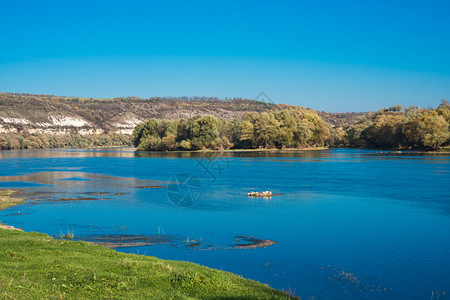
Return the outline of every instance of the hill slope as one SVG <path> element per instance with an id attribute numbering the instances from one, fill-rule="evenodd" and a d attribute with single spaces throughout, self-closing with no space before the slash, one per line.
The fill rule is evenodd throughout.
<path id="1" fill-rule="evenodd" d="M 0 133 L 17 133 L 25 129 L 30 133 L 60 134 L 75 131 L 81 134 L 117 133 L 130 134 L 136 125 L 151 118 L 162 119 L 186 119 L 195 115 L 213 115 L 220 119 L 238 119 L 250 112 L 261 112 L 274 108 L 275 104 L 247 99 L 221 99 L 209 97 L 199 97 L 189 98 L 185 97 L 175 98 L 171 97 L 143 99 L 136 97 L 127 97 L 106 99 L 70 97 L 44 95 L 9 93 L 0 93 Z M 362 117 L 363 113 L 346 113 L 334 114 L 322 112 L 317 113 L 333 126 L 344 126 L 354 122 Z M 286 108 L 286 105 L 279 105 Z"/>
<path id="2" fill-rule="evenodd" d="M 136 125 L 151 118 L 164 119 L 179 119 L 191 117 L 195 115 L 213 115 L 222 119 L 230 119 L 241 118 L 246 112 L 261 112 L 270 108 L 274 104 L 245 99 L 220 100 L 216 98 L 159 98 L 143 99 L 135 97 L 104 99 L 85 98 L 11 93 L 0 93 L 0 133 L 10 132 L 14 133 L 19 132 L 25 128 L 31 133 L 63 133 L 75 130 L 82 134 L 95 134 L 107 132 L 130 134 Z"/>

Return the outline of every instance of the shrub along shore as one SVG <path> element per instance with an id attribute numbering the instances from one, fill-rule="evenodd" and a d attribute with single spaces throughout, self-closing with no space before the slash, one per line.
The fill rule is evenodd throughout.
<path id="1" fill-rule="evenodd" d="M 284 292 L 275 290 L 258 282 L 246 279 L 234 274 L 209 268 L 188 262 L 162 260 L 154 257 L 122 253 L 97 245 L 86 242 L 55 239 L 45 234 L 9 229 L 4 225 L 0 230 L 0 299 L 87 299 L 119 298 L 124 299 L 228 299 L 234 298 L 251 299 L 295 299 Z M 0 194 L 0 210 L 22 203 L 23 199 L 12 198 L 13 192 L 2 190 Z"/>
<path id="2" fill-rule="evenodd" d="M 118 134 L 96 134 L 82 135 L 75 132 L 64 134 L 52 134 L 36 133 L 30 134 L 26 130 L 20 133 L 0 133 L 0 149 L 3 150 L 26 149 L 42 149 L 55 148 L 76 147 L 80 148 L 103 147 L 126 146 L 132 146 L 132 139 L 130 135 Z"/>

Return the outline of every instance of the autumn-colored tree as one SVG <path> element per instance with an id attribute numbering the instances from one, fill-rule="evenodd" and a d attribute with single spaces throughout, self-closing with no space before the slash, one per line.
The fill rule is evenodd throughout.
<path id="1" fill-rule="evenodd" d="M 449 129 L 449 124 L 443 116 L 437 115 L 437 113 L 432 113 L 432 114 L 425 116 L 419 124 L 418 130 L 421 142 L 424 147 L 434 150 L 439 149 L 441 145 L 442 145 L 448 141 L 450 136 Z"/>

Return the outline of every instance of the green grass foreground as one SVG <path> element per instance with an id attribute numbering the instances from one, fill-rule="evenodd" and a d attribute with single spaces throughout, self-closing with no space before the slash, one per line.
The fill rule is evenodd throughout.
<path id="1" fill-rule="evenodd" d="M 79 241 L 57 240 L 45 234 L 24 232 L 15 230 L 0 229 L 0 299 L 88 299 L 135 299 L 139 298 L 156 299 L 294 299 L 290 296 L 254 281 L 230 273 L 209 268 L 192 263 L 162 260 L 154 257 L 121 253 L 101 246 Z"/>

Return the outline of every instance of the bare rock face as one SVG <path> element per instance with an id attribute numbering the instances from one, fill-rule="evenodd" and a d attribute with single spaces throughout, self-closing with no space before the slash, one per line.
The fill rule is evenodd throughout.
<path id="1" fill-rule="evenodd" d="M 47 120 L 36 121 L 28 119 L 25 116 L 21 118 L 13 118 L 4 115 L 9 111 L 0 111 L 0 133 L 17 133 L 25 129 L 30 133 L 62 134 L 70 132 L 74 130 L 80 134 L 99 134 L 104 132 L 104 130 L 93 123 L 78 115 L 66 112 L 48 113 Z"/>
<path id="2" fill-rule="evenodd" d="M 131 135 L 135 127 L 140 123 L 146 121 L 145 119 L 141 118 L 133 113 L 131 112 L 125 112 L 125 113 L 118 116 L 114 119 L 112 125 L 115 129 L 114 131 L 118 133 Z"/>

